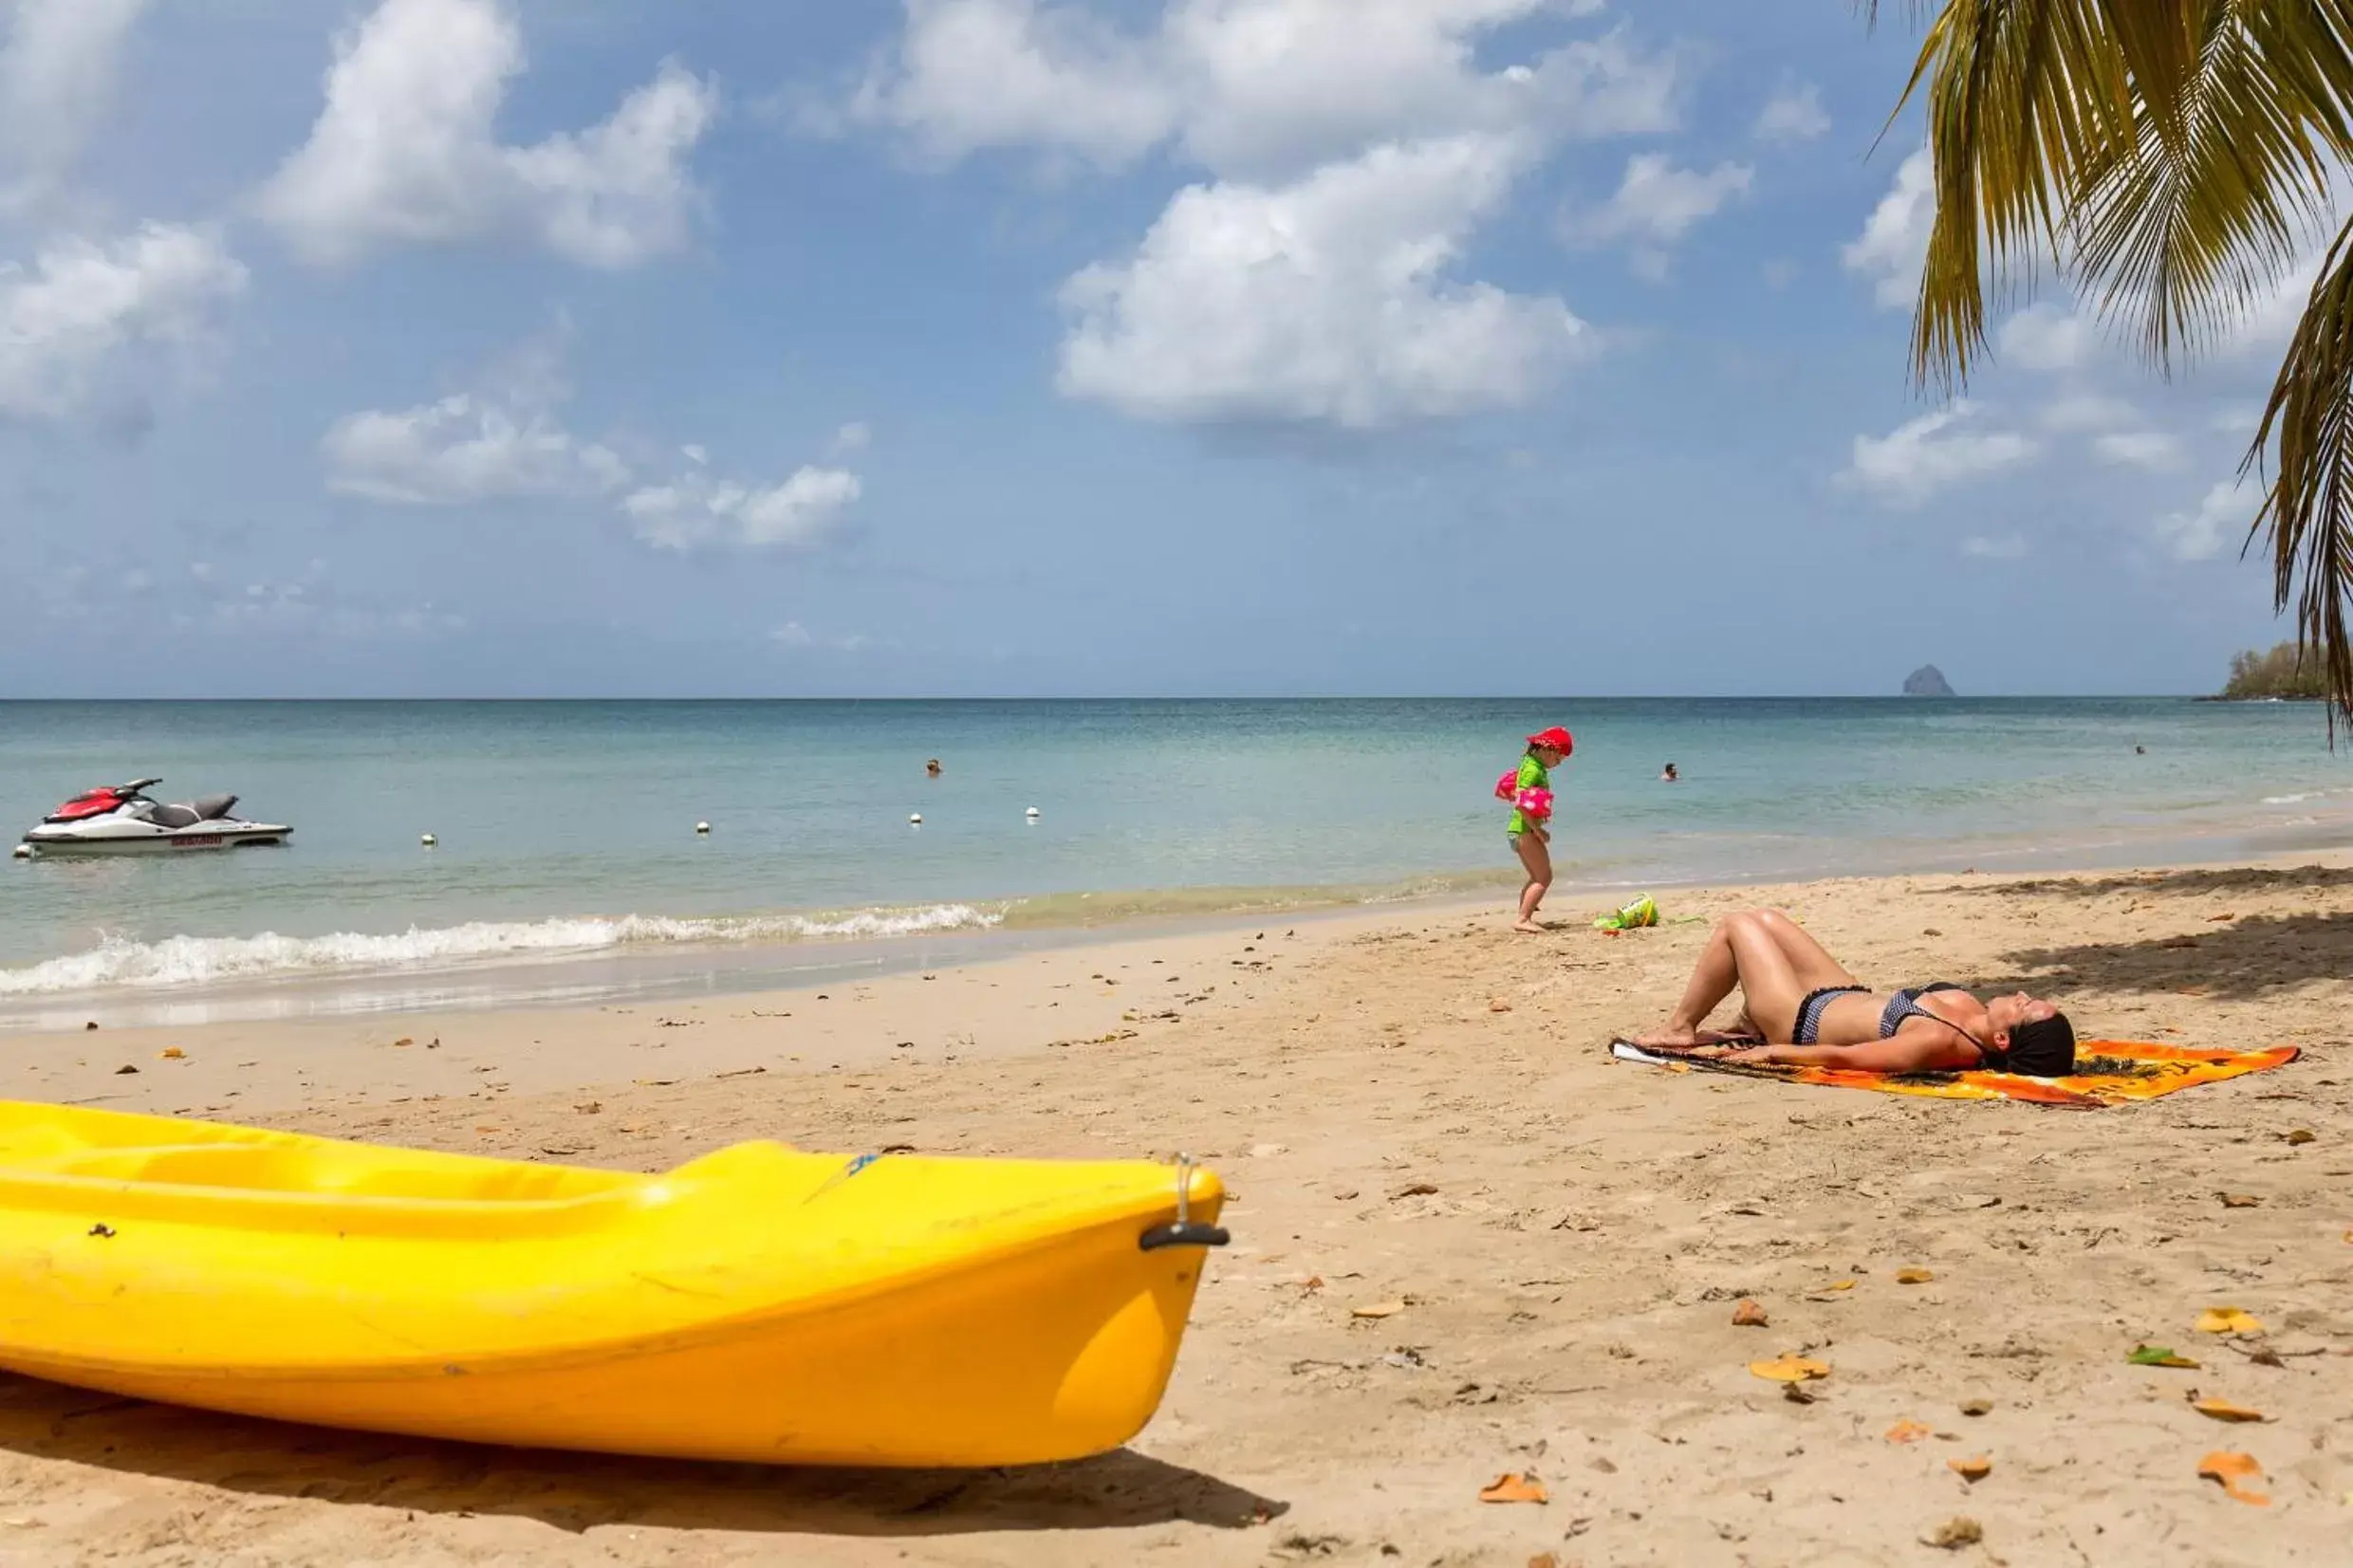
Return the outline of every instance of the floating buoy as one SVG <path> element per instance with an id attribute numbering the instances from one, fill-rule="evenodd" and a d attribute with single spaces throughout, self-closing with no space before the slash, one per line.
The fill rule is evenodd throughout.
<path id="1" fill-rule="evenodd" d="M 429 832 L 420 835 L 420 846 L 429 848 L 434 847 L 437 844 L 436 836 Z"/>
<path id="2" fill-rule="evenodd" d="M 920 826 L 923 820 L 920 813 L 911 813 L 908 820 L 911 825 Z"/>
<path id="3" fill-rule="evenodd" d="M 1025 815 L 1028 820 L 1034 821 L 1040 818 L 1041 814 L 1039 808 L 1032 806 L 1026 809 Z"/>
<path id="4" fill-rule="evenodd" d="M 706 821 L 699 821 L 695 823 L 695 832 L 698 835 L 708 835 L 711 831 L 711 824 Z"/>
<path id="5" fill-rule="evenodd" d="M 30 844 L 19 843 L 11 850 L 11 858 L 19 859 L 30 859 L 34 854 Z"/>

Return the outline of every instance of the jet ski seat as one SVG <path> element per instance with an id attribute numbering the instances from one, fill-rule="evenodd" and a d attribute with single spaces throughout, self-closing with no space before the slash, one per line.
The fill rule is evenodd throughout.
<path id="1" fill-rule="evenodd" d="M 187 804 L 176 803 L 157 803 L 145 815 L 147 820 L 164 828 L 176 829 L 193 826 L 204 820 L 197 809 Z"/>
<path id="2" fill-rule="evenodd" d="M 228 817 L 239 797 L 234 794 L 217 794 L 198 798 L 190 805 L 198 821 L 214 821 Z"/>

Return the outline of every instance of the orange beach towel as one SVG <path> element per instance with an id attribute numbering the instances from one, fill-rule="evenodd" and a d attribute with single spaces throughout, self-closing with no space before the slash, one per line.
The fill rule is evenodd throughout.
<path id="1" fill-rule="evenodd" d="M 1958 1099 L 2003 1098 L 2084 1109 L 2151 1098 L 2198 1085 L 2279 1067 L 2301 1054 L 2293 1045 L 2248 1051 L 2201 1049 L 2151 1042 L 2093 1040 L 2079 1044 L 2075 1075 L 2051 1079 L 1981 1070 L 1954 1073 L 1883 1074 L 1830 1067 L 1733 1062 L 1649 1051 L 1621 1039 L 1611 1043 L 1613 1057 L 1683 1072 L 1700 1070 L 1915 1096 Z"/>

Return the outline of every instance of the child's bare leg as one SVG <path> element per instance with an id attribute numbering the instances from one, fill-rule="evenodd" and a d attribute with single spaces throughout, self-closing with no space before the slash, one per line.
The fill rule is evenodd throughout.
<path id="1" fill-rule="evenodd" d="M 1514 930 L 1521 932 L 1537 932 L 1542 931 L 1535 918 L 1538 908 L 1552 880 L 1552 872 L 1547 846 L 1538 835 L 1531 831 L 1513 835 L 1513 844 L 1529 878 L 1520 895 Z"/>

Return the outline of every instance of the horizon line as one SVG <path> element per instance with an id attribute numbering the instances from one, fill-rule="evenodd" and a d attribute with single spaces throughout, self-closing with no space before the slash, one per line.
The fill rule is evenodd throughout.
<path id="1" fill-rule="evenodd" d="M 610 694 L 450 694 L 169 695 L 51 696 L 0 695 L 0 706 L 187 703 L 715 703 L 1301 702 L 1473 702 L 1862 701 L 1932 704 L 1947 702 L 2144 700 L 2323 702 L 2324 698 L 2278 697 L 2229 698 L 2214 692 L 1958 692 L 1942 696 L 1880 692 L 1489 693 L 1269 693 L 917 694 L 723 694 L 702 693 Z"/>

